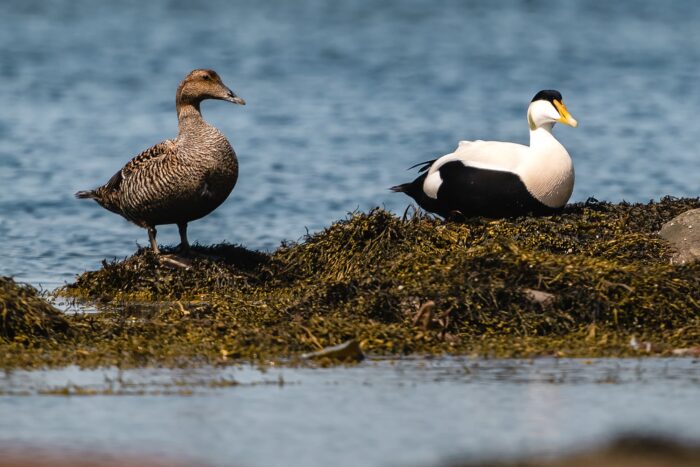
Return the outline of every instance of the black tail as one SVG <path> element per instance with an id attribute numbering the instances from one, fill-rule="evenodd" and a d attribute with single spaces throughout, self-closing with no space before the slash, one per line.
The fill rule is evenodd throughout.
<path id="1" fill-rule="evenodd" d="M 396 192 L 404 193 L 414 199 L 420 207 L 427 211 L 431 212 L 440 213 L 440 206 L 438 205 L 436 200 L 428 197 L 423 190 L 423 183 L 428 174 L 426 170 L 417 178 L 413 182 L 401 184 L 390 188 L 391 191 Z"/>
<path id="2" fill-rule="evenodd" d="M 413 183 L 406 183 L 399 185 L 388 188 L 393 192 L 401 192 L 406 193 L 410 191 L 412 184 Z"/>
<path id="3" fill-rule="evenodd" d="M 422 189 L 424 180 L 427 176 L 427 172 L 425 172 L 413 181 L 409 183 L 404 183 L 390 188 L 391 191 L 396 192 L 404 193 L 413 198 L 420 203 L 419 199 L 426 197 Z"/>
<path id="4" fill-rule="evenodd" d="M 90 190 L 88 191 L 79 191 L 75 193 L 75 197 L 78 199 L 94 199 L 96 198 L 96 194 L 94 190 Z"/>

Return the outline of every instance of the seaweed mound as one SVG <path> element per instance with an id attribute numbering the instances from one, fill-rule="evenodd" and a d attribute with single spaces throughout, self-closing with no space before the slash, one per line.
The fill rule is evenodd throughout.
<path id="1" fill-rule="evenodd" d="M 269 255 L 230 245 L 195 248 L 209 257 L 196 258 L 188 269 L 170 267 L 145 249 L 125 260 L 105 263 L 101 270 L 83 273 L 60 293 L 97 303 L 103 312 L 68 317 L 81 331 L 74 340 L 79 356 L 70 362 L 87 365 L 182 365 L 291 357 L 356 338 L 366 353 L 384 355 L 462 353 L 502 356 L 562 355 L 575 356 L 640 354 L 648 351 L 670 354 L 672 349 L 700 344 L 700 263 L 672 265 L 670 245 L 656 234 L 663 223 L 683 212 L 700 206 L 698 199 L 666 199 L 646 204 L 612 204 L 593 201 L 570 205 L 558 216 L 504 220 L 473 219 L 463 223 L 446 222 L 418 213 L 401 218 L 381 209 L 355 214 L 297 243 L 286 243 Z"/>
<path id="2" fill-rule="evenodd" d="M 69 324 L 63 314 L 39 296 L 38 292 L 30 286 L 18 284 L 10 278 L 0 276 L 0 341 L 10 342 L 31 343 L 38 337 L 44 338 L 62 336 L 69 330 Z"/>

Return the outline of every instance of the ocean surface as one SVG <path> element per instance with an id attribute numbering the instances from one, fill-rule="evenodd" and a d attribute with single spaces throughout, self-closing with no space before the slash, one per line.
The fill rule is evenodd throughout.
<path id="1" fill-rule="evenodd" d="M 576 184 L 572 199 L 644 202 L 664 196 L 700 196 L 700 2 L 689 0 L 590 1 L 332 0 L 208 1 L 160 0 L 149 1 L 27 0 L 0 2 L 0 273 L 51 291 L 106 259 L 126 257 L 148 243 L 146 232 L 89 201 L 74 199 L 73 193 L 101 185 L 137 153 L 177 133 L 174 90 L 190 69 L 206 67 L 217 70 L 226 84 L 249 103 L 245 107 L 209 100 L 202 107 L 204 117 L 227 135 L 239 156 L 240 178 L 230 198 L 210 216 L 190 224 L 189 239 L 206 245 L 226 241 L 254 249 L 273 250 L 284 240 L 296 241 L 355 211 L 381 206 L 401 214 L 412 200 L 387 189 L 417 176 L 411 165 L 451 152 L 462 139 L 490 139 L 527 143 L 526 108 L 533 95 L 541 89 L 559 89 L 579 128 L 557 127 L 554 132 L 575 160 Z M 429 465 L 450 459 L 555 452 L 587 446 L 620 432 L 651 430 L 699 441 L 700 364 L 690 359 L 514 362 L 450 360 L 371 362 L 353 368 L 272 370 L 262 374 L 253 369 L 127 372 L 66 370 L 0 373 L 0 447 L 21 444 L 123 453 L 130 452 L 189 458 L 217 465 Z M 131 396 L 48 397 L 71 384 L 119 390 Z M 179 242 L 174 225 L 158 228 L 161 245 Z M 227 385 L 232 378 L 245 384 Z"/>
<path id="2" fill-rule="evenodd" d="M 0 273 L 50 290 L 85 270 L 98 268 L 103 258 L 123 258 L 147 243 L 147 233 L 90 201 L 73 199 L 74 191 L 100 186 L 138 152 L 177 133 L 174 90 L 189 70 L 203 66 L 218 70 L 225 83 L 249 103 L 245 108 L 220 101 L 205 101 L 202 114 L 228 136 L 240 159 L 240 179 L 230 198 L 213 214 L 190 225 L 190 239 L 207 245 L 224 241 L 272 251 L 283 240 L 297 240 L 355 211 L 381 206 L 401 214 L 412 200 L 386 188 L 415 178 L 408 166 L 452 151 L 461 139 L 492 139 L 527 143 L 526 107 L 538 89 L 558 88 L 580 127 L 556 127 L 555 132 L 574 158 L 577 177 L 572 202 L 594 197 L 601 200 L 644 202 L 664 196 L 700 196 L 700 26 L 700 3 L 691 0 L 598 2 L 410 0 L 384 1 L 273 0 L 260 2 L 159 0 L 147 1 L 27 0 L 0 4 Z M 162 245 L 180 242 L 173 225 L 158 229 Z"/>
<path id="3" fill-rule="evenodd" d="M 263 373 L 253 368 L 161 370 L 156 369 L 79 371 L 74 368 L 41 372 L 14 372 L 0 377 L 0 446 L 39 446 L 67 451 L 147 455 L 152 458 L 184 460 L 193 465 L 309 467 L 402 466 L 416 467 L 445 466 L 456 460 L 507 459 L 533 455 L 550 456 L 597 446 L 622 433 L 648 433 L 683 441 L 700 439 L 698 388 L 700 384 L 700 361 L 688 359 L 610 359 L 590 360 L 540 359 L 532 361 L 445 358 L 372 361 L 350 368 L 270 368 Z M 77 390 L 107 392 L 113 394 L 75 395 Z M 74 396 L 46 395 L 67 390 Z"/>

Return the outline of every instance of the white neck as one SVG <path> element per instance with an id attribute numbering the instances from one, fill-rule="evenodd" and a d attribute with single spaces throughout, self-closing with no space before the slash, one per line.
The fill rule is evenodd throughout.
<path id="1" fill-rule="evenodd" d="M 574 178 L 573 163 L 567 151 L 557 140 L 552 133 L 553 123 L 546 123 L 530 131 L 530 151 L 520 172 L 530 192 L 540 201 L 546 205 L 554 208 L 563 206 L 569 199 L 573 190 Z"/>
<path id="2" fill-rule="evenodd" d="M 535 150 L 549 148 L 553 146 L 561 146 L 552 133 L 552 129 L 555 123 L 547 123 L 530 131 L 530 148 Z"/>

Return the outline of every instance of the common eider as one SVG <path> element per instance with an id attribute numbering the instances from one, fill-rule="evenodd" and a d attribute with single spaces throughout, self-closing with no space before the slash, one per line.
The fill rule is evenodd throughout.
<path id="1" fill-rule="evenodd" d="M 567 151 L 551 132 L 556 121 L 575 127 L 578 123 L 569 113 L 559 92 L 554 90 L 543 90 L 536 94 L 529 105 L 527 116 L 530 132 L 530 145 L 493 141 L 461 141 L 454 152 L 433 160 L 416 165 L 422 174 L 412 182 L 392 187 L 392 191 L 405 193 L 411 197 L 424 209 L 444 217 L 469 217 L 482 216 L 492 218 L 514 217 L 529 214 L 540 215 L 551 214 L 564 207 L 572 194 L 574 183 L 574 170 L 572 161 Z"/>
<path id="2" fill-rule="evenodd" d="M 181 240 L 180 251 L 184 253 L 190 252 L 187 234 L 188 222 L 204 217 L 218 207 L 229 195 L 236 183 L 238 175 L 238 164 L 236 155 L 230 143 L 220 131 L 206 122 L 200 113 L 200 103 L 206 99 L 224 100 L 236 104 L 245 105 L 245 101 L 232 92 L 223 82 L 215 70 L 197 69 L 189 73 L 179 85 L 176 94 L 176 104 L 179 132 L 175 139 L 164 141 L 144 151 L 132 159 L 105 184 L 93 190 L 76 192 L 75 197 L 93 199 L 103 207 L 148 230 L 150 245 L 155 254 L 159 252 L 156 236 L 156 225 L 177 224 Z"/>

